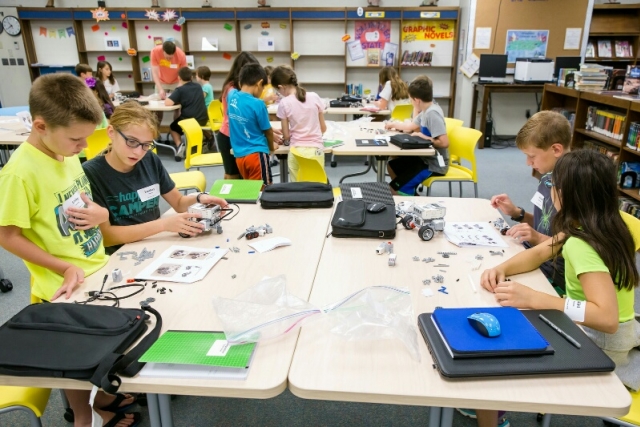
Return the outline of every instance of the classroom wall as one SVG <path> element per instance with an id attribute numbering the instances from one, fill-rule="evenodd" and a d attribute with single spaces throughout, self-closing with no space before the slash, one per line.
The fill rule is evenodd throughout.
<path id="1" fill-rule="evenodd" d="M 8 59 L 10 64 L 14 61 L 16 65 L 2 65 L 2 61 L 0 61 L 0 102 L 3 107 L 24 105 L 28 105 L 28 93 L 31 83 L 28 66 L 27 67 L 26 56 L 22 37 L 12 37 L 8 35 L 3 31 L 0 35 L 0 59 Z M 0 7 L 0 20 L 4 16 L 10 15 L 17 16 L 17 9 L 14 7 Z M 24 65 L 18 65 L 18 59 L 22 59 Z M 0 3 L 5 4 L 1 0 Z"/>

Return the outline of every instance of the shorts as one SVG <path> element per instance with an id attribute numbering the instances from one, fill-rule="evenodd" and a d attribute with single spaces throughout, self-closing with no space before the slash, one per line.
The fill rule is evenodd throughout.
<path id="1" fill-rule="evenodd" d="M 414 156 L 402 156 L 388 161 L 388 165 L 397 177 L 390 182 L 391 189 L 412 196 L 416 194 L 416 187 L 432 175 L 440 175 L 429 170 L 427 166 L 420 157 Z"/>
<path id="2" fill-rule="evenodd" d="M 272 176 L 269 161 L 269 154 L 260 152 L 256 153 L 252 153 L 242 157 L 236 158 L 236 163 L 243 179 L 250 180 L 262 180 L 265 185 L 269 185 L 272 184 Z"/>
<path id="3" fill-rule="evenodd" d="M 312 147 L 296 147 L 297 152 L 305 158 L 310 159 L 317 161 L 324 171 L 324 166 L 325 156 L 323 150 L 318 148 Z M 290 152 L 289 152 L 287 160 L 288 164 L 289 180 L 290 182 L 294 182 L 298 181 L 298 174 L 300 166 L 295 156 Z"/>
<path id="4" fill-rule="evenodd" d="M 216 139 L 218 147 L 218 150 L 222 157 L 225 174 L 230 175 L 240 175 L 236 160 L 231 151 L 230 137 L 218 131 Z"/>

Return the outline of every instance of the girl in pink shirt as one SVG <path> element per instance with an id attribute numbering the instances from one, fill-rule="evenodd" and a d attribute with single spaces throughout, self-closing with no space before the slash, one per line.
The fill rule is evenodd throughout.
<path id="1" fill-rule="evenodd" d="M 323 112 L 325 108 L 324 103 L 316 93 L 307 91 L 298 84 L 295 72 L 289 67 L 279 66 L 271 73 L 271 84 L 283 98 L 278 105 L 277 116 L 282 122 L 283 144 L 295 147 L 298 154 L 306 158 L 315 159 L 324 170 L 324 148 L 322 136 L 326 129 Z M 295 182 L 299 171 L 299 163 L 290 151 L 288 158 L 288 164 L 290 181 Z"/>

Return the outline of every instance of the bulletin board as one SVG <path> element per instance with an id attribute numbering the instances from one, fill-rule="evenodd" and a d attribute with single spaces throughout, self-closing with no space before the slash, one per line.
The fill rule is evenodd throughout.
<path id="1" fill-rule="evenodd" d="M 590 2 L 585 0 L 477 0 L 475 20 L 473 51 L 479 58 L 481 54 L 504 54 L 508 30 L 548 30 L 546 57 L 554 59 L 559 56 L 580 56 L 582 40 L 589 35 L 584 33 L 585 20 Z M 577 49 L 564 50 L 566 28 L 582 28 L 580 42 Z M 491 27 L 490 47 L 486 49 L 476 49 L 475 28 Z M 515 64 L 508 64 L 508 68 L 512 68 Z"/>

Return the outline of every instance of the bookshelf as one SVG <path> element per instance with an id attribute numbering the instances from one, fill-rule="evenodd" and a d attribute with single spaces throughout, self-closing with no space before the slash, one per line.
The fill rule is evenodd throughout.
<path id="1" fill-rule="evenodd" d="M 594 46 L 594 57 L 586 57 L 584 62 L 596 62 L 610 64 L 615 68 L 626 69 L 627 65 L 634 65 L 637 61 L 640 44 L 640 4 L 598 4 L 594 6 L 589 35 L 589 44 Z M 631 54 L 627 56 L 626 52 L 621 55 L 616 50 L 616 43 L 630 46 Z M 603 50 L 610 51 L 610 55 L 603 54 Z M 609 49 L 602 49 L 605 45 L 610 45 Z"/>
<path id="2" fill-rule="evenodd" d="M 624 162 L 640 162 L 640 151 L 626 146 L 632 122 L 640 122 L 640 102 L 633 100 L 618 98 L 611 95 L 559 87 L 552 84 L 546 84 L 544 87 L 542 103 L 541 105 L 543 110 L 561 109 L 575 112 L 571 145 L 571 149 L 594 148 L 608 155 L 617 163 L 618 167 Z M 587 129 L 586 124 L 590 106 L 626 117 L 620 129 L 622 138 L 618 139 Z M 640 203 L 640 189 L 625 189 L 619 188 L 621 194 Z"/>
<path id="3" fill-rule="evenodd" d="M 360 21 L 390 21 L 389 42 L 399 45 L 394 64 L 402 79 L 409 82 L 421 74 L 427 74 L 434 81 L 434 97 L 451 117 L 454 110 L 457 54 L 459 45 L 459 7 L 385 8 L 364 8 L 363 16 L 358 16 L 356 8 L 217 8 L 213 9 L 173 8 L 186 22 L 175 30 L 176 21 L 166 22 L 150 20 L 145 16 L 146 8 L 107 8 L 110 20 L 97 23 L 92 16 L 91 9 L 21 8 L 17 11 L 23 27 L 23 37 L 32 80 L 43 74 L 62 70 L 69 71 L 80 61 L 95 67 L 98 59 L 104 57 L 113 67 L 114 74 L 122 90 L 150 94 L 154 89 L 154 83 L 143 79 L 143 70 L 151 66 L 148 59 L 156 38 L 171 39 L 189 55 L 193 55 L 195 67 L 206 64 L 212 71 L 211 83 L 214 89 L 214 96 L 219 97 L 222 84 L 234 58 L 243 50 L 252 52 L 263 66 L 290 65 L 295 69 L 301 84 L 327 98 L 335 98 L 344 92 L 348 83 L 360 84 L 375 95 L 378 87 L 378 74 L 385 61 L 378 67 L 367 66 L 365 59 L 352 62 L 342 37 L 348 33 L 353 41 L 356 23 Z M 453 37 L 447 40 L 403 40 L 402 26 L 416 21 L 427 26 L 452 25 Z M 402 66 L 400 60 L 404 50 L 433 51 L 431 66 Z M 121 41 L 124 51 L 105 50 L 105 37 L 118 37 Z M 273 37 L 274 51 L 258 51 L 258 37 Z M 217 39 L 219 51 L 207 51 L 202 48 L 202 38 Z M 130 48 L 137 50 L 137 56 L 129 56 L 126 51 Z M 57 37 L 58 30 L 65 30 L 65 37 Z M 49 30 L 56 30 L 56 37 L 49 37 Z M 300 55 L 296 61 L 291 58 L 294 52 Z M 157 10 L 162 13 L 166 8 Z"/>

